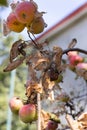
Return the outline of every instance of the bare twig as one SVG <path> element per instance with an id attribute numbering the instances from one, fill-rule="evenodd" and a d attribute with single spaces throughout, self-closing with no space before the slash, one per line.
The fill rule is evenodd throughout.
<path id="1" fill-rule="evenodd" d="M 27 31 L 29 37 L 37 49 L 39 49 L 39 48 L 36 42 L 34 42 L 36 41 L 31 38 L 33 37 L 31 37 L 29 32 Z"/>
<path id="2" fill-rule="evenodd" d="M 70 51 L 76 51 L 82 53 L 87 54 L 87 51 L 79 48 L 69 48 L 65 50 L 64 49 L 62 55 L 65 54 L 66 54 Z"/>

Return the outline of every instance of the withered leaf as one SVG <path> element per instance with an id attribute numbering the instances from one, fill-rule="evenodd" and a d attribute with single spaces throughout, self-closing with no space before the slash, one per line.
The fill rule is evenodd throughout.
<path id="1" fill-rule="evenodd" d="M 32 93 L 33 92 L 38 93 L 42 93 L 42 87 L 41 83 L 36 83 L 38 82 L 31 81 L 29 85 L 26 89 L 26 91 L 28 98 Z"/>
<path id="2" fill-rule="evenodd" d="M 38 59 L 34 67 L 34 69 L 39 70 L 45 69 L 47 65 L 46 66 L 46 62 L 48 65 L 49 60 L 46 58 L 42 58 Z"/>
<path id="3" fill-rule="evenodd" d="M 62 48 L 58 47 L 53 47 L 53 53 L 55 54 L 53 58 L 53 60 L 59 68 L 60 64 L 61 65 L 62 58 L 62 54 L 63 52 Z"/>
<path id="4" fill-rule="evenodd" d="M 52 90 L 55 84 L 55 82 L 54 81 L 50 81 L 50 79 L 48 73 L 46 71 L 46 73 L 42 75 L 42 84 L 44 88 L 44 89 L 46 92 L 47 94 L 48 92 L 48 90 Z"/>
<path id="5" fill-rule="evenodd" d="M 3 23 L 3 35 L 6 36 L 12 31 L 8 28 L 5 20 L 4 19 L 2 25 Z"/>
<path id="6" fill-rule="evenodd" d="M 50 118 L 50 114 L 42 109 L 41 112 L 41 122 L 42 130 L 46 130 L 45 129 Z"/>
<path id="7" fill-rule="evenodd" d="M 19 45 L 23 44 L 24 41 L 20 39 L 20 40 L 17 41 L 13 43 L 13 44 L 10 51 L 10 62 L 12 62 L 20 53 L 18 49 Z"/>
<path id="8" fill-rule="evenodd" d="M 86 120 L 87 122 L 87 112 L 82 113 L 78 118 L 78 121 L 85 121 Z"/>
<path id="9" fill-rule="evenodd" d="M 79 127 L 83 129 L 87 129 L 87 112 L 82 113 L 80 116 L 79 116 L 77 120 L 79 123 L 80 124 Z"/>
<path id="10" fill-rule="evenodd" d="M 20 58 L 16 60 L 11 63 L 8 64 L 7 67 L 2 71 L 7 72 L 14 70 L 15 69 L 22 64 L 24 59 L 26 59 L 24 57 L 20 57 Z"/>
<path id="11" fill-rule="evenodd" d="M 76 45 L 77 41 L 75 38 L 73 39 L 71 39 L 73 40 L 69 43 L 68 48 L 72 48 Z"/>

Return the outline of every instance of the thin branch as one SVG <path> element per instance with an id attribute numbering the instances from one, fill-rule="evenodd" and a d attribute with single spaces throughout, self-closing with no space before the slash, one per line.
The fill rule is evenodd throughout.
<path id="1" fill-rule="evenodd" d="M 65 50 L 64 49 L 62 55 L 65 54 L 66 54 L 70 51 L 77 51 L 81 53 L 87 54 L 87 51 L 79 48 L 69 48 Z"/>
<path id="2" fill-rule="evenodd" d="M 34 42 L 36 41 L 31 38 L 33 37 L 31 37 L 29 32 L 27 31 L 29 37 L 34 44 L 37 49 L 39 49 L 39 48 L 36 42 Z"/>
<path id="3" fill-rule="evenodd" d="M 87 93 L 79 96 L 77 96 L 70 99 L 73 100 L 83 98 L 87 96 Z"/>
<path id="4" fill-rule="evenodd" d="M 37 93 L 37 111 L 38 117 L 37 126 L 37 130 L 41 130 L 41 106 L 40 95 L 41 94 Z"/>

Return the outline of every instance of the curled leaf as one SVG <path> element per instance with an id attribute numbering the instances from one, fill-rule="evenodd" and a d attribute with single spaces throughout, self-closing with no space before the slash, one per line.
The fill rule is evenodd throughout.
<path id="1" fill-rule="evenodd" d="M 30 81 L 28 87 L 26 87 L 26 93 L 28 97 L 30 97 L 32 93 L 32 92 L 37 93 L 42 93 L 42 87 L 41 83 L 33 82 L 35 81 Z"/>
<path id="2" fill-rule="evenodd" d="M 49 113 L 43 110 L 41 110 L 41 124 L 42 130 L 44 130 L 45 129 L 50 118 L 50 117 Z"/>
<path id="3" fill-rule="evenodd" d="M 57 67 L 60 67 L 62 59 L 62 54 L 63 52 L 62 48 L 58 47 L 53 47 L 53 52 L 54 54 L 53 61 L 56 63 Z"/>
<path id="4" fill-rule="evenodd" d="M 13 43 L 13 44 L 10 51 L 10 62 L 11 62 L 21 53 L 23 53 L 25 56 L 24 52 L 23 47 L 27 46 L 26 45 L 23 40 L 22 41 L 21 39 L 17 41 Z"/>
<path id="5" fill-rule="evenodd" d="M 34 69 L 39 70 L 45 69 L 47 65 L 45 64 L 48 64 L 49 60 L 46 58 L 41 58 L 39 59 L 38 59 L 34 67 Z"/>
<path id="6" fill-rule="evenodd" d="M 81 114 L 77 120 L 79 122 L 80 126 L 79 127 L 83 129 L 87 129 L 87 112 L 85 112 Z"/>
<path id="7" fill-rule="evenodd" d="M 4 70 L 2 71 L 7 72 L 14 70 L 15 69 L 22 64 L 25 58 L 24 57 L 20 57 L 20 58 L 16 60 L 11 63 L 10 62 Z"/>
<path id="8" fill-rule="evenodd" d="M 77 41 L 75 38 L 73 39 L 71 39 L 73 40 L 69 43 L 68 48 L 72 48 L 76 45 Z"/>
<path id="9" fill-rule="evenodd" d="M 12 31 L 8 28 L 5 20 L 4 19 L 2 24 L 3 28 L 3 35 L 6 36 Z"/>

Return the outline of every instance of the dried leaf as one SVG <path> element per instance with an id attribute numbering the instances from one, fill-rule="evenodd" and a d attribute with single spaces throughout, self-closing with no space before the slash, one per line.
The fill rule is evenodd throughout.
<path id="1" fill-rule="evenodd" d="M 12 62 L 20 53 L 18 49 L 18 47 L 22 44 L 24 44 L 24 41 L 20 39 L 20 40 L 17 41 L 13 43 L 13 44 L 10 51 L 10 62 Z"/>
<path id="2" fill-rule="evenodd" d="M 49 77 L 48 73 L 45 73 L 42 77 L 42 84 L 45 90 L 47 91 L 48 90 L 52 90 L 55 84 L 55 82 L 54 81 L 50 81 L 50 77 Z"/>
<path id="3" fill-rule="evenodd" d="M 87 121 L 87 112 L 82 113 L 78 118 L 78 121 Z"/>
<path id="4" fill-rule="evenodd" d="M 5 20 L 4 19 L 2 25 L 3 23 L 3 35 L 6 36 L 12 31 L 8 28 Z"/>
<path id="5" fill-rule="evenodd" d="M 62 59 L 62 54 L 63 52 L 62 48 L 58 47 L 53 47 L 53 52 L 54 54 L 53 61 L 56 63 L 57 67 L 60 67 Z"/>
<path id="6" fill-rule="evenodd" d="M 12 11 L 14 11 L 16 7 L 19 3 L 19 1 L 14 1 L 10 4 Z"/>
<path id="7" fill-rule="evenodd" d="M 37 93 L 42 93 L 43 92 L 42 85 L 41 83 L 36 83 L 36 82 L 32 84 L 32 89 Z"/>
<path id="8" fill-rule="evenodd" d="M 35 94 L 39 93 L 42 93 L 43 92 L 42 85 L 41 83 L 38 83 L 34 81 L 30 81 L 26 88 L 26 93 L 27 97 L 29 97 L 33 94 L 31 93 L 37 93 Z"/>
<path id="9" fill-rule="evenodd" d="M 41 110 L 41 124 L 42 130 L 44 130 L 45 129 L 50 118 L 50 114 L 47 112 L 43 110 Z"/>
<path id="10" fill-rule="evenodd" d="M 80 126 L 83 130 L 84 128 L 87 129 L 87 112 L 85 112 L 81 114 L 77 120 L 80 124 Z"/>
<path id="11" fill-rule="evenodd" d="M 22 64 L 25 58 L 23 57 L 19 57 L 21 58 L 14 61 L 13 62 L 8 64 L 6 68 L 2 71 L 7 72 L 14 70 L 15 69 Z"/>
<path id="12" fill-rule="evenodd" d="M 78 121 L 77 121 L 73 119 L 72 118 L 70 115 L 66 115 L 66 119 L 71 129 L 72 130 L 84 130 L 79 128 L 79 124 Z"/>
<path id="13" fill-rule="evenodd" d="M 73 40 L 69 43 L 68 48 L 72 48 L 76 45 L 77 41 L 75 38 L 73 39 L 71 39 Z"/>
<path id="14" fill-rule="evenodd" d="M 34 67 L 34 69 L 38 70 L 42 70 L 45 69 L 49 61 L 47 58 L 41 58 L 39 59 L 38 59 Z"/>

